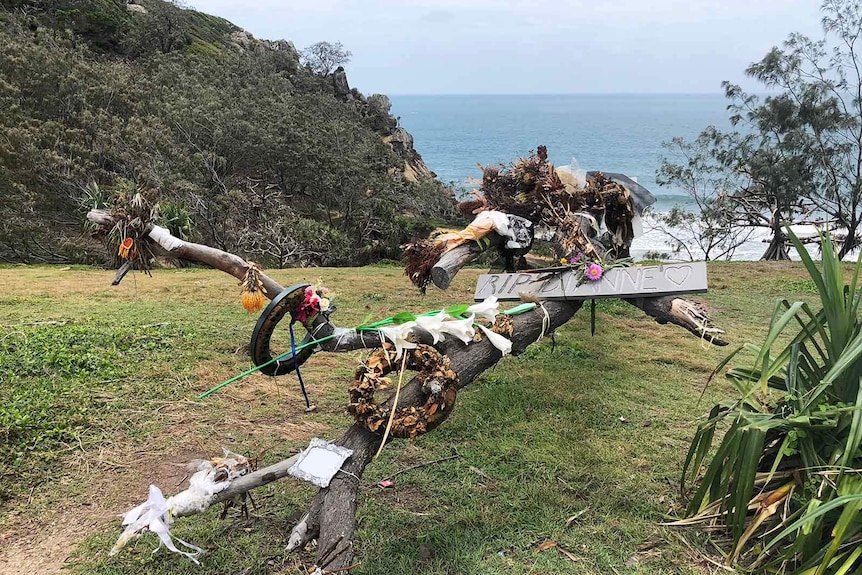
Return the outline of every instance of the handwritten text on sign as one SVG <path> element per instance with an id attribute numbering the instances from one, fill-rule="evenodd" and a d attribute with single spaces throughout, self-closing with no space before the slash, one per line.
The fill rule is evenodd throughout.
<path id="1" fill-rule="evenodd" d="M 537 273 L 485 274 L 479 277 L 474 298 L 479 301 L 493 295 L 502 300 L 520 300 L 519 292 L 530 292 L 542 299 L 555 300 L 573 300 L 628 297 L 652 297 L 669 294 L 703 292 L 707 291 L 707 275 L 705 262 L 648 266 L 637 266 L 607 270 L 600 280 L 578 284 L 584 277 L 578 272 L 562 272 L 551 274 Z"/>

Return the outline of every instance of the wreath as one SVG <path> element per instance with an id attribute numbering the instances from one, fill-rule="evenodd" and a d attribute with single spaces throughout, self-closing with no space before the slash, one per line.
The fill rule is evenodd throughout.
<path id="1" fill-rule="evenodd" d="M 405 349 L 405 368 L 419 372 L 418 378 L 426 395 L 426 402 L 420 407 L 399 407 L 393 416 L 389 436 L 401 438 L 413 438 L 434 428 L 447 416 L 454 406 L 458 385 L 457 376 L 450 366 L 449 359 L 429 345 L 419 345 L 414 349 Z M 383 348 L 375 350 L 356 372 L 353 384 L 349 390 L 350 403 L 347 409 L 355 418 L 356 422 L 374 433 L 383 434 L 391 415 L 391 408 L 376 402 L 374 392 L 392 387 L 392 380 L 385 376 L 401 365 L 401 360 L 396 359 L 395 347 L 387 342 Z"/>

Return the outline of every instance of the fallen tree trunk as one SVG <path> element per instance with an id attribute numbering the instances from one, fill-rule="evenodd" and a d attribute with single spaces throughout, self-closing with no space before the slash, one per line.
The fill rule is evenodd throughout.
<path id="1" fill-rule="evenodd" d="M 313 500 L 308 511 L 293 529 L 289 540 L 288 551 L 298 550 L 314 539 L 318 539 L 318 566 L 328 570 L 342 569 L 352 564 L 354 552 L 355 517 L 359 485 L 364 472 L 380 446 L 383 437 L 355 423 L 334 442 L 354 451 L 331 481 L 328 487 L 320 490 Z M 626 299 L 660 323 L 673 323 L 717 345 L 726 345 L 719 337 L 722 331 L 713 326 L 702 306 L 681 298 L 669 297 Z M 546 301 L 531 311 L 512 317 L 512 354 L 516 355 L 569 321 L 582 306 L 582 301 Z M 457 376 L 458 388 L 463 388 L 501 359 L 501 352 L 485 337 L 468 344 L 450 338 L 433 346 L 448 358 L 450 366 Z M 248 263 L 240 257 L 202 245 L 180 240 L 154 225 L 148 236 L 170 256 L 206 264 L 240 279 L 245 275 Z M 325 351 L 340 351 L 381 347 L 381 339 L 366 332 L 339 329 L 320 313 L 310 327 L 316 338 L 338 335 L 320 345 Z M 293 457 L 233 480 L 226 489 L 212 496 L 209 505 L 227 500 L 284 477 L 298 456 Z M 424 387 L 433 382 L 424 382 L 417 376 L 402 387 L 396 407 L 391 396 L 386 403 L 390 408 L 420 406 L 427 400 Z M 282 291 L 283 286 L 261 273 L 270 300 Z M 467 258 L 451 258 L 451 267 L 444 266 L 450 280 Z M 429 333 L 417 328 L 412 331 L 415 341 L 432 344 Z M 94 210 L 87 217 L 92 221 L 104 224 L 111 215 Z M 436 422 L 435 427 L 448 417 L 448 411 Z M 473 254 L 469 248 L 463 254 Z"/>

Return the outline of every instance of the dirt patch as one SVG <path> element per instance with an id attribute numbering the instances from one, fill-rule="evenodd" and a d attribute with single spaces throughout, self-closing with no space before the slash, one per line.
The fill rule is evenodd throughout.
<path id="1" fill-rule="evenodd" d="M 150 482 L 169 492 L 177 491 L 187 474 L 186 462 L 202 456 L 200 452 L 186 451 L 167 456 L 156 454 L 134 454 L 135 459 L 127 465 L 98 458 L 107 454 L 101 452 L 92 456 L 89 466 L 93 479 L 89 481 L 85 493 L 72 495 L 52 504 L 44 500 L 50 493 L 43 495 L 35 494 L 34 507 L 51 505 L 50 509 L 35 516 L 28 515 L 26 505 L 7 521 L 8 527 L 0 533 L 0 575 L 46 575 L 60 573 L 77 544 L 99 529 L 111 529 L 120 534 L 118 516 L 144 499 Z M 51 490 L 56 498 L 57 487 L 51 485 Z"/>
<path id="2" fill-rule="evenodd" d="M 119 515 L 146 499 L 150 483 L 159 486 L 166 495 L 175 493 L 187 485 L 188 461 L 220 455 L 222 445 L 231 449 L 234 438 L 263 452 L 288 442 L 304 442 L 314 435 L 323 436 L 331 429 L 325 424 L 308 420 L 301 397 L 294 393 L 288 394 L 269 378 L 261 378 L 257 381 L 239 382 L 223 395 L 204 402 L 185 400 L 173 402 L 155 402 L 147 406 L 149 414 L 167 424 L 144 446 L 115 429 L 111 444 L 101 443 L 98 448 L 69 455 L 66 474 L 55 484 L 36 486 L 27 503 L 18 504 L 4 517 L 0 529 L 0 575 L 46 575 L 60 572 L 79 543 L 102 528 L 120 533 Z M 198 374 L 215 382 L 229 370 L 204 361 Z M 245 456 L 256 457 L 262 453 L 244 453 L 245 449 L 238 448 Z"/>

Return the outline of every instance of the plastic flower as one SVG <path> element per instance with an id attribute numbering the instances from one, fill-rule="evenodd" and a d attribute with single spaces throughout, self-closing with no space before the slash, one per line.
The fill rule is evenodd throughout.
<path id="1" fill-rule="evenodd" d="M 472 305 L 467 308 L 467 313 L 475 314 L 479 318 L 487 320 L 492 323 L 496 321 L 496 316 L 498 312 L 499 304 L 496 296 L 491 295 L 482 302 Z"/>
<path id="2" fill-rule="evenodd" d="M 440 340 L 444 339 L 443 334 L 452 335 L 461 341 L 466 344 L 472 341 L 475 331 L 473 328 L 474 316 L 472 313 L 468 318 L 460 320 L 451 320 L 443 322 L 440 329 L 441 335 Z"/>
<path id="3" fill-rule="evenodd" d="M 503 356 L 508 355 L 512 349 L 512 341 L 503 336 L 480 324 L 477 324 L 489 341 L 501 352 Z"/>
<path id="4" fill-rule="evenodd" d="M 131 259 L 136 256 L 137 252 L 133 238 L 127 236 L 121 243 L 118 251 L 118 255 L 124 259 Z"/>
<path id="5" fill-rule="evenodd" d="M 159 488 L 150 484 L 149 497 L 146 502 L 123 514 L 123 524 L 126 528 L 112 549 L 109 555 L 115 555 L 132 539 L 146 530 L 151 531 L 157 535 L 160 541 L 159 547 L 166 546 L 170 551 L 184 555 L 198 565 L 198 558 L 204 550 L 177 538 L 177 541 L 193 551 L 188 552 L 178 549 L 173 541 L 170 531 L 170 527 L 172 520 L 172 506 L 170 501 L 166 500 Z"/>
<path id="6" fill-rule="evenodd" d="M 241 295 L 242 304 L 245 310 L 249 313 L 260 311 L 263 307 L 266 300 L 265 296 L 260 291 L 255 289 L 256 290 L 244 290 Z"/>
<path id="7" fill-rule="evenodd" d="M 409 341 L 405 338 L 417 324 L 414 322 L 407 322 L 401 324 L 384 327 L 379 328 L 380 335 L 395 345 L 396 349 L 396 360 L 400 358 L 404 349 L 415 349 L 417 344 Z"/>
<path id="8" fill-rule="evenodd" d="M 415 322 L 419 327 L 427 331 L 433 336 L 433 344 L 445 339 L 442 330 L 443 325 L 449 317 L 445 310 L 433 315 L 418 316 Z"/>
<path id="9" fill-rule="evenodd" d="M 585 277 L 590 281 L 596 281 L 600 280 L 603 274 L 602 268 L 599 264 L 591 263 L 587 265 L 585 272 Z"/>
<path id="10" fill-rule="evenodd" d="M 310 319 L 317 315 L 321 310 L 321 298 L 316 292 L 313 286 L 309 286 L 305 289 L 303 301 L 299 305 L 296 311 L 295 318 L 299 322 L 304 324 Z"/>

